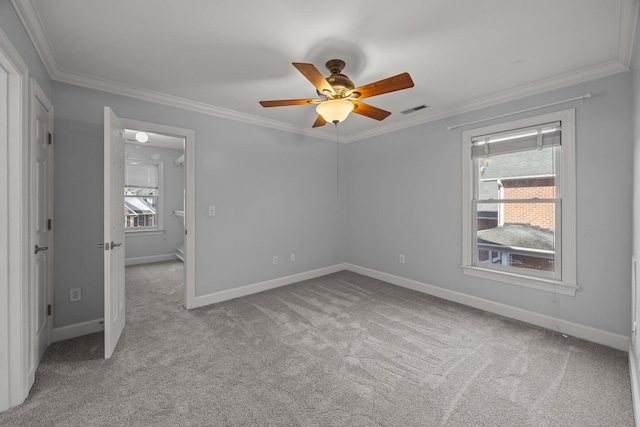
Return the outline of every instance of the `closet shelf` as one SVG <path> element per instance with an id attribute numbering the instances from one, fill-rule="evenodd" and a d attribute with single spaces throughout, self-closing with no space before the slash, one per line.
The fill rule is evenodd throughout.
<path id="1" fill-rule="evenodd" d="M 184 165 L 185 159 L 184 154 L 182 154 L 173 162 L 175 166 Z"/>

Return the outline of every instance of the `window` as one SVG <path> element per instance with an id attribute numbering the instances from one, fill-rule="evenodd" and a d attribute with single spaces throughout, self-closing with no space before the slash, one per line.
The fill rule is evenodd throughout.
<path id="1" fill-rule="evenodd" d="M 576 287 L 575 173 L 575 114 L 574 109 L 464 132 L 463 193 L 463 270 L 466 274 L 575 296 Z"/>
<path id="2" fill-rule="evenodd" d="M 126 159 L 125 166 L 124 209 L 125 231 L 129 232 L 136 231 L 143 231 L 162 230 L 162 186 L 163 166 L 162 162 L 143 160 L 132 160 Z"/>

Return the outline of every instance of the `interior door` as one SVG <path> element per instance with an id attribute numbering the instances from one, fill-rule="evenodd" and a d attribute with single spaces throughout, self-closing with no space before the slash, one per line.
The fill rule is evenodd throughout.
<path id="1" fill-rule="evenodd" d="M 30 220 L 31 234 L 30 288 L 30 325 L 33 335 L 29 371 L 32 376 L 50 342 L 51 320 L 51 314 L 52 254 L 53 250 L 52 241 L 52 164 L 53 160 L 51 140 L 52 106 L 36 84 L 32 82 L 33 94 L 32 98 L 31 139 L 31 163 Z"/>
<path id="2" fill-rule="evenodd" d="M 125 240 L 124 225 L 124 126 L 122 122 L 109 107 L 104 107 L 104 301 L 105 305 L 104 312 L 105 358 L 111 358 L 125 325 L 125 255 L 124 244 Z"/>

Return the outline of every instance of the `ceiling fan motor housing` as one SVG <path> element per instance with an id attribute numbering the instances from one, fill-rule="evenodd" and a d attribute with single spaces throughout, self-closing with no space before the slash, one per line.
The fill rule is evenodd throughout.
<path id="1" fill-rule="evenodd" d="M 326 78 L 336 93 L 335 98 L 341 98 L 349 96 L 351 91 L 354 89 L 355 85 L 347 76 L 340 73 L 345 66 L 345 62 L 339 59 L 331 59 L 326 64 L 326 68 L 330 71 L 331 75 Z"/>

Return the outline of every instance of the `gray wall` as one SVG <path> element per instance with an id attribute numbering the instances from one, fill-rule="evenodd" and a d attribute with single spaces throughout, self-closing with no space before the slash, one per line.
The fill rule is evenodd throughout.
<path id="1" fill-rule="evenodd" d="M 56 149 L 55 201 L 56 241 L 54 302 L 56 306 L 54 328 L 103 317 L 102 253 L 95 245 L 102 240 L 103 136 L 103 106 L 110 106 L 120 117 L 195 130 L 196 216 L 196 295 L 204 295 L 324 267 L 344 262 L 344 196 L 336 194 L 336 143 L 252 125 L 57 82 L 54 86 Z M 69 288 L 82 286 L 83 301 L 68 303 Z M 208 217 L 208 205 L 216 205 L 216 217 Z M 290 252 L 296 252 L 296 262 L 289 262 Z M 279 255 L 280 263 L 273 266 L 272 257 Z"/>
<path id="2" fill-rule="evenodd" d="M 163 208 L 164 233 L 149 235 L 145 233 L 127 233 L 125 251 L 127 259 L 141 258 L 173 254 L 177 246 L 184 242 L 184 232 L 183 217 L 177 217 L 172 212 L 176 210 L 183 210 L 184 172 L 184 166 L 177 166 L 172 162 L 182 154 L 183 150 L 168 149 L 127 143 L 125 147 L 125 159 L 159 160 L 163 162 L 164 175 Z"/>
<path id="3" fill-rule="evenodd" d="M 626 72 L 488 108 L 349 144 L 347 148 L 347 262 L 402 277 L 619 334 L 628 335 L 630 309 L 631 197 L 632 192 L 631 75 Z M 462 158 L 462 129 L 447 131 L 446 126 L 495 116 L 581 95 L 590 91 L 595 96 L 583 104 L 577 103 L 539 110 L 525 116 L 530 116 L 575 107 L 577 126 L 577 278 L 580 289 L 575 297 L 557 296 L 547 292 L 466 276 L 461 272 L 462 218 L 461 176 Z M 398 253 L 406 254 L 406 265 L 398 264 Z M 485 126 L 498 122 L 494 120 L 476 126 Z M 501 121 L 526 117 L 519 115 Z"/>

